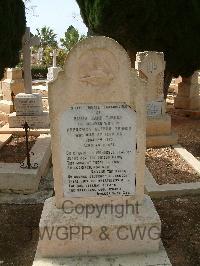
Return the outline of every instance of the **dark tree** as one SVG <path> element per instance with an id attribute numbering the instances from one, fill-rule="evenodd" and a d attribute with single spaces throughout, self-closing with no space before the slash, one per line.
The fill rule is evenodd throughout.
<path id="1" fill-rule="evenodd" d="M 160 51 L 164 52 L 166 62 L 165 79 L 165 85 L 164 92 L 166 97 L 167 89 L 172 76 L 177 77 L 180 75 L 186 77 L 192 75 L 194 71 L 200 69 L 200 0 L 110 0 L 77 0 L 84 22 L 90 30 L 95 34 L 108 36 L 115 39 L 124 46 L 131 56 L 132 64 L 135 59 L 135 55 L 137 51 Z"/>
<path id="2" fill-rule="evenodd" d="M 1 0 L 0 3 L 0 79 L 2 79 L 5 68 L 10 67 L 14 67 L 18 64 L 19 60 L 19 52 L 21 48 L 22 44 L 22 38 L 25 31 L 26 22 L 25 13 L 25 8 L 24 4 L 22 0 Z"/>

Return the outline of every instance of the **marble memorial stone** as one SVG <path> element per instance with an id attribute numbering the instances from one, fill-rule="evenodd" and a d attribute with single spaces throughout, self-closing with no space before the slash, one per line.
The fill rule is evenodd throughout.
<path id="1" fill-rule="evenodd" d="M 162 115 L 165 111 L 163 90 L 164 74 L 165 64 L 164 57 L 163 53 L 159 52 L 153 52 L 149 51 L 147 52 L 141 52 L 137 53 L 136 60 L 136 64 L 135 62 L 136 67 L 139 71 L 140 77 L 147 79 L 148 83 L 147 98 L 146 96 L 147 106 L 147 117 L 151 117 L 150 118 L 162 116 Z"/>
<path id="2" fill-rule="evenodd" d="M 162 52 L 150 51 L 146 51 L 137 53 L 135 65 L 136 69 L 138 69 L 140 77 L 147 81 L 146 109 L 147 119 L 147 126 L 146 130 L 147 134 L 147 147 L 155 147 L 172 145 L 177 142 L 177 135 L 171 131 L 171 118 L 166 112 L 166 105 L 163 92 L 164 78 L 165 63 L 164 59 L 164 55 Z"/>
<path id="3" fill-rule="evenodd" d="M 63 175 L 64 195 L 67 197 L 77 197 L 90 196 L 132 195 L 135 193 L 136 153 L 136 113 L 129 107 L 125 104 L 88 105 L 75 105 L 65 112 L 63 114 L 60 121 L 61 143 L 61 152 Z"/>
<path id="4" fill-rule="evenodd" d="M 137 71 L 131 68 L 130 60 L 125 50 L 115 41 L 109 38 L 99 36 L 86 39 L 78 43 L 69 53 L 63 71 L 59 72 L 58 77 L 55 81 L 49 82 L 49 101 L 50 121 L 55 198 L 46 201 L 40 221 L 40 233 L 47 228 L 53 233 L 50 241 L 47 236 L 39 240 L 38 247 L 38 253 L 43 257 L 120 254 L 126 254 L 139 252 L 158 251 L 161 238 L 157 235 L 157 239 L 150 239 L 147 234 L 142 240 L 138 238 L 135 242 L 128 238 L 121 240 L 117 237 L 116 231 L 123 227 L 142 228 L 150 228 L 156 225 L 158 234 L 160 234 L 160 219 L 150 198 L 144 195 L 145 147 L 145 112 L 144 107 L 145 83 L 137 75 Z M 82 228 L 89 225 L 92 233 L 84 240 L 79 234 L 72 239 L 61 240 L 56 235 L 57 230 L 64 227 Z M 112 211 L 115 206 L 125 207 L 129 206 L 133 207 L 137 203 L 141 204 L 140 214 L 128 212 L 120 219 L 115 216 Z M 83 212 L 90 206 L 94 210 L 90 216 L 73 212 L 79 206 L 83 206 Z M 106 227 L 110 238 L 103 242 L 100 236 L 101 230 Z M 103 214 L 98 216 L 97 211 L 100 206 L 104 209 Z"/>
<path id="5" fill-rule="evenodd" d="M 130 61 L 125 51 L 115 42 L 111 39 L 103 37 L 93 37 L 80 44 L 79 48 L 73 50 L 68 56 L 64 71 L 59 72 L 57 80 L 49 82 L 49 106 L 51 126 L 52 142 L 52 149 L 54 169 L 56 200 L 56 204 L 58 208 L 62 208 L 62 203 L 67 199 L 73 197 L 74 202 L 79 202 L 80 198 L 86 202 L 89 201 L 99 202 L 99 197 L 101 197 L 101 201 L 110 201 L 107 196 L 116 196 L 118 202 L 125 200 L 121 196 L 126 195 L 133 201 L 137 198 L 142 199 L 144 194 L 144 165 L 140 162 L 144 162 L 145 144 L 145 138 L 143 128 L 143 122 L 145 125 L 145 114 L 143 110 L 144 103 L 142 98 L 138 93 L 138 87 L 141 87 L 141 94 L 144 90 L 144 82 L 138 78 L 136 71 L 131 71 Z M 88 132 L 78 131 L 79 127 L 88 130 Z M 111 105 L 118 106 L 117 108 L 105 108 Z M 67 152 L 76 153 L 72 156 L 67 156 Z M 91 106 L 95 106 L 96 110 L 89 109 Z M 105 180 L 104 188 L 101 180 Z M 102 164 L 109 169 L 103 169 Z M 69 133 L 70 128 L 75 132 Z M 82 151 L 82 155 L 75 154 Z M 84 169 L 87 165 L 91 169 Z M 74 120 L 75 116 L 80 120 Z M 84 147 L 86 144 L 92 146 Z M 100 153 L 101 149 L 105 154 Z M 86 176 L 87 181 L 83 182 Z M 126 109 L 121 107 L 126 105 Z M 134 113 L 138 110 L 138 115 Z M 100 154 L 95 154 L 96 150 Z M 80 161 L 80 157 L 85 159 Z M 121 171 L 117 175 L 117 170 Z M 96 181 L 99 174 L 98 183 Z M 110 182 L 110 191 L 108 186 Z M 80 110 L 75 107 L 79 106 Z M 131 105 L 131 109 L 127 107 Z"/>

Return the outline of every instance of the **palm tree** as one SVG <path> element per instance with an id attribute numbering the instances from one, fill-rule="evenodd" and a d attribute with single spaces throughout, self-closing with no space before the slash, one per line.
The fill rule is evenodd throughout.
<path id="1" fill-rule="evenodd" d="M 41 47 L 46 48 L 48 46 L 49 46 L 53 48 L 57 48 L 58 44 L 57 43 L 57 39 L 56 41 L 57 34 L 54 33 L 53 29 L 50 29 L 50 27 L 45 26 L 40 29 L 36 29 L 37 31 L 37 36 L 39 36 L 41 40 Z"/>

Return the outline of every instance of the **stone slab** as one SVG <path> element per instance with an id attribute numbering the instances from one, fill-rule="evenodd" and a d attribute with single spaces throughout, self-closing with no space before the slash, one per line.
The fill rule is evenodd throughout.
<path id="1" fill-rule="evenodd" d="M 9 143 L 10 138 L 11 140 L 12 134 L 1 134 L 0 137 L 0 150 L 8 141 Z"/>
<path id="2" fill-rule="evenodd" d="M 156 147 L 161 147 L 173 145 L 177 143 L 178 137 L 176 133 L 172 133 L 169 135 L 153 136 L 147 136 L 146 143 L 147 148 Z"/>
<path id="3" fill-rule="evenodd" d="M 80 211 L 77 205 L 74 209 L 69 207 L 72 206 L 73 200 L 65 202 L 62 210 L 55 207 L 55 197 L 46 200 L 44 206 L 39 226 L 40 230 L 38 246 L 38 252 L 42 257 L 83 256 L 124 254 L 146 252 L 155 252 L 159 250 L 161 226 L 161 222 L 158 214 L 151 200 L 148 196 L 145 196 L 143 203 L 136 208 L 136 205 L 126 205 L 126 211 L 119 213 L 114 206 L 102 205 L 101 214 L 98 210 L 97 205 L 88 205 Z M 108 239 L 103 239 L 102 228 L 106 228 Z M 83 237 L 83 232 L 87 227 L 87 233 Z M 47 232 L 47 231 L 52 233 L 50 237 Z M 72 229 L 76 229 L 72 233 Z"/>
<path id="4" fill-rule="evenodd" d="M 200 195 L 200 182 L 187 183 L 175 184 L 165 184 L 161 185 L 157 184 L 155 180 L 149 170 L 146 167 L 145 178 L 145 192 L 152 198 L 158 198 L 175 197 L 193 195 Z"/>
<path id="5" fill-rule="evenodd" d="M 19 80 L 13 80 L 5 79 L 2 83 L 2 88 L 3 98 L 4 100 L 8 100 L 10 101 L 12 100 L 11 93 L 12 92 L 13 92 L 15 96 L 20 93 L 23 93 L 24 91 L 24 83 L 23 79 Z"/>
<path id="6" fill-rule="evenodd" d="M 187 162 L 187 164 L 191 166 L 196 172 L 196 173 L 200 175 L 200 161 L 196 159 L 193 155 L 180 145 L 178 143 L 177 145 L 173 145 L 174 150 L 179 154 L 181 158 Z"/>
<path id="7" fill-rule="evenodd" d="M 149 116 L 147 119 L 147 136 L 155 136 L 166 135 L 170 135 L 171 133 L 171 117 L 167 114 L 166 114 L 159 117 L 154 118 L 152 117 L 150 118 Z"/>
<path id="8" fill-rule="evenodd" d="M 5 113 L 0 111 L 0 121 L 3 121 L 4 123 L 8 123 L 8 114 Z"/>
<path id="9" fill-rule="evenodd" d="M 25 121 L 28 123 L 29 127 L 33 129 L 48 128 L 50 127 L 49 114 L 49 112 L 47 111 L 45 111 L 41 114 L 43 115 L 33 116 L 16 116 L 16 114 L 15 112 L 9 115 L 8 118 L 9 127 L 12 128 L 23 128 L 23 123 L 24 125 Z"/>
<path id="10" fill-rule="evenodd" d="M 14 134 L 20 136 L 24 136 L 25 133 L 23 128 L 9 128 L 9 124 L 4 125 L 1 129 L 0 127 L 0 134 Z M 41 134 L 50 134 L 50 129 L 30 129 L 29 134 L 33 136 L 39 136 Z"/>
<path id="11" fill-rule="evenodd" d="M 57 258 L 41 258 L 38 252 L 36 254 L 35 259 L 33 263 L 33 266 L 69 266 L 79 266 L 77 265 L 84 266 L 170 266 L 172 265 L 163 246 L 164 245 L 160 245 L 160 248 L 158 252 L 154 253 L 133 254 L 127 255 L 105 256 L 96 256 L 90 257 L 86 256 L 84 257 L 79 257 L 63 258 L 65 257 Z"/>
<path id="12" fill-rule="evenodd" d="M 36 192 L 38 189 L 39 183 L 42 175 L 46 173 L 47 168 L 51 155 L 50 136 L 46 135 L 41 135 L 38 139 L 30 151 L 34 153 L 34 155 L 31 155 L 31 165 L 39 164 L 37 169 L 33 169 L 21 168 L 19 163 L 0 163 L 0 191 L 2 192 L 15 193 L 28 194 Z M 26 165 L 26 159 L 23 164 Z"/>
<path id="13" fill-rule="evenodd" d="M 19 116 L 38 116 L 42 115 L 43 111 L 42 96 L 42 95 L 38 93 L 28 94 L 22 93 L 20 93 L 16 95 L 15 99 L 15 103 L 16 115 Z"/>
<path id="14" fill-rule="evenodd" d="M 6 193 L 4 192 L 0 193 L 0 204 L 9 204 L 14 205 L 12 204 L 19 205 L 39 204 L 43 204 L 45 200 L 53 196 L 54 191 L 53 186 L 53 180 L 52 169 L 48 164 L 47 169 L 48 173 L 47 174 L 43 173 L 40 182 L 38 189 L 38 191 L 34 193 L 25 195 L 26 194 Z"/>
<path id="15" fill-rule="evenodd" d="M 190 97 L 192 98 L 186 97 L 182 97 L 178 96 L 174 98 L 174 105 L 176 109 L 181 109 L 192 110 L 196 110 L 200 109 L 200 97 L 196 96 L 198 97 Z"/>
<path id="16" fill-rule="evenodd" d="M 200 119 L 200 109 L 198 110 L 193 110 L 177 109 L 173 108 L 173 112 L 174 114 L 183 116 L 192 118 L 193 119 Z"/>
<path id="17" fill-rule="evenodd" d="M 22 79 L 22 69 L 18 68 L 7 68 L 6 72 L 7 78 L 8 79 L 13 80 Z"/>

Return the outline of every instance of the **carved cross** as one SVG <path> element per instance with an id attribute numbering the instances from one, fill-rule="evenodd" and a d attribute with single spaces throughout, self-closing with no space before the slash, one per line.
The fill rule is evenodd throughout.
<path id="1" fill-rule="evenodd" d="M 24 77 L 25 93 L 30 94 L 32 94 L 32 85 L 31 66 L 31 50 L 30 48 L 35 45 L 39 45 L 40 43 L 40 38 L 37 36 L 30 37 L 30 29 L 28 26 L 22 40 L 23 64 L 24 74 Z"/>

